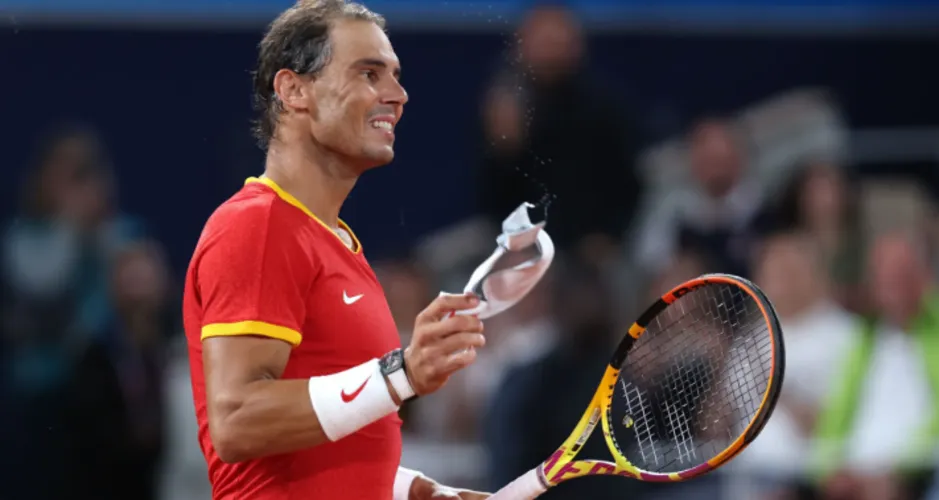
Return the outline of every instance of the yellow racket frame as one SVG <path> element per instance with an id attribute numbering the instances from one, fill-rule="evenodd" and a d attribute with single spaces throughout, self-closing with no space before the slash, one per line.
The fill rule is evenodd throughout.
<path id="1" fill-rule="evenodd" d="M 546 486 L 551 487 L 568 480 L 589 475 L 619 475 L 650 482 L 677 482 L 694 478 L 720 467 L 741 452 L 760 432 L 774 409 L 781 388 L 784 370 L 784 350 L 778 318 L 772 305 L 760 289 L 747 280 L 736 276 L 724 274 L 708 274 L 685 282 L 675 287 L 652 304 L 629 329 L 611 362 L 606 368 L 598 388 L 585 412 L 571 434 L 564 442 L 539 468 L 540 479 Z M 718 283 L 728 284 L 746 291 L 758 306 L 768 326 L 772 345 L 773 359 L 769 379 L 758 410 L 744 431 L 728 446 L 713 458 L 702 464 L 684 471 L 669 473 L 654 473 L 640 470 L 622 455 L 612 436 L 610 418 L 612 399 L 622 364 L 635 341 L 645 332 L 646 328 L 656 316 L 686 293 L 700 287 Z M 602 424 L 603 434 L 615 462 L 596 460 L 574 460 L 586 441 L 592 434 L 598 423 Z"/>

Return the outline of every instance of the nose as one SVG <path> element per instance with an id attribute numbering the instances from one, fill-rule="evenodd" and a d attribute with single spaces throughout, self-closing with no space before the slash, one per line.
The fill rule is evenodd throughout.
<path id="1" fill-rule="evenodd" d="M 394 79 L 389 79 L 391 82 L 388 87 L 382 100 L 383 104 L 402 106 L 408 102 L 409 98 L 407 92 L 398 80 Z"/>

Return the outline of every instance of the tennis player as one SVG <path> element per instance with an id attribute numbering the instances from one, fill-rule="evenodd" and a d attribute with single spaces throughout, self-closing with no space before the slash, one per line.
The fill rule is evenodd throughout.
<path id="1" fill-rule="evenodd" d="M 368 500 L 483 499 L 490 495 L 444 487 L 416 472 L 399 467 L 402 447 L 398 409 L 405 400 L 439 390 L 451 374 L 471 364 L 484 341 L 482 321 L 471 315 L 448 316 L 450 311 L 473 308 L 478 300 L 470 295 L 444 295 L 433 301 L 417 318 L 411 343 L 404 351 L 380 285 L 363 254 L 362 244 L 337 215 L 360 174 L 393 160 L 394 131 L 408 97 L 400 82 L 400 64 L 383 29 L 384 19 L 362 6 L 340 0 L 302 1 L 276 18 L 261 42 L 254 96 L 261 115 L 256 132 L 267 153 L 264 176 L 250 179 L 239 192 L 218 207 L 207 222 L 190 263 L 185 285 L 184 310 L 200 444 L 206 458 L 215 500 Z"/>

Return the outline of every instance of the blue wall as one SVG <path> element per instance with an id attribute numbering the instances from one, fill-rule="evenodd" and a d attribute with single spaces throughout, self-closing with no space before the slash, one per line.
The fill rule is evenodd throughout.
<path id="1" fill-rule="evenodd" d="M 589 21 L 624 24 L 660 20 L 664 18 L 683 23 L 707 24 L 724 23 L 730 19 L 747 19 L 752 22 L 795 25 L 820 22 L 847 25 L 879 25 L 901 16 L 909 23 L 929 17 L 935 21 L 939 15 L 939 7 L 934 0 L 561 0 L 576 10 Z M 268 19 L 292 4 L 291 0 L 0 0 L 0 13 L 7 15 L 36 16 L 100 16 L 130 19 L 169 18 L 190 20 L 195 17 L 209 21 L 221 19 Z M 434 23 L 455 22 L 464 26 L 485 25 L 500 16 L 515 16 L 528 6 L 541 0 L 359 0 L 399 22 L 411 22 L 417 18 Z"/>
<path id="2" fill-rule="evenodd" d="M 258 32 L 47 30 L 22 28 L 0 32 L 2 70 L 0 109 L 3 151 L 0 164 L 13 180 L 27 163 L 31 141 L 52 120 L 78 118 L 98 125 L 113 151 L 126 208 L 146 216 L 169 247 L 173 264 L 181 271 L 207 215 L 249 175 L 260 173 L 262 158 L 249 136 L 250 78 Z M 636 118 L 645 124 L 647 139 L 678 131 L 692 115 L 713 109 L 730 110 L 797 85 L 831 86 L 846 106 L 854 126 L 939 124 L 939 102 L 935 97 L 939 76 L 925 66 L 939 51 L 939 40 L 855 40 L 844 38 L 705 37 L 642 35 L 594 37 L 592 63 L 632 105 Z M 506 44 L 505 35 L 415 34 L 392 32 L 393 43 L 407 68 L 406 84 L 412 97 L 400 129 L 396 164 L 367 176 L 356 189 L 343 214 L 361 236 L 370 255 L 378 256 L 473 211 L 472 169 L 476 160 L 476 120 L 480 91 Z M 10 212 L 16 182 L 0 185 L 0 197 Z"/>

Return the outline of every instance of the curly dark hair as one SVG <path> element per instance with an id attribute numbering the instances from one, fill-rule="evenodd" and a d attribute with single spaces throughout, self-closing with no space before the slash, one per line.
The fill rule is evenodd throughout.
<path id="1" fill-rule="evenodd" d="M 279 15 L 270 25 L 267 32 L 259 45 L 257 68 L 253 75 L 254 108 L 260 114 L 254 124 L 254 134 L 261 148 L 266 150 L 274 135 L 282 105 L 273 88 L 275 74 L 282 69 L 290 69 L 298 74 L 315 76 L 329 63 L 332 50 L 330 36 L 330 29 L 335 21 L 345 19 L 369 21 L 385 29 L 385 19 L 362 5 L 344 0 L 299 0 L 296 4 Z"/>

